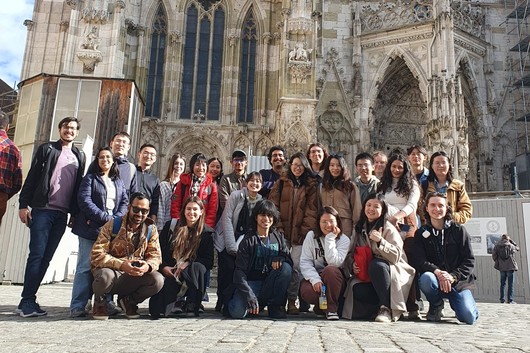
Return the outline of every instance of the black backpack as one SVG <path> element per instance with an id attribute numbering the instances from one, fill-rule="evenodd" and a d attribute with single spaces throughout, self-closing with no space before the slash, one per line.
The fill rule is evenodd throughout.
<path id="1" fill-rule="evenodd" d="M 499 248 L 498 253 L 499 253 L 499 257 L 503 260 L 508 260 L 512 254 L 512 249 L 509 243 L 507 243 L 505 244 Z"/>

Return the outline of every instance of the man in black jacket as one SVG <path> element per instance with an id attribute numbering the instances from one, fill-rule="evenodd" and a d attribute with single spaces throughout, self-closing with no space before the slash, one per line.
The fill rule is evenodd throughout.
<path id="1" fill-rule="evenodd" d="M 429 310 L 427 316 L 427 321 L 441 321 L 443 307 L 445 298 L 449 300 L 451 307 L 455 312 L 458 320 L 470 325 L 475 323 L 479 315 L 474 298 L 470 290 L 474 287 L 474 276 L 473 272 L 475 260 L 469 234 L 463 226 L 452 221 L 451 217 L 452 211 L 445 194 L 433 192 L 428 194 L 425 200 L 425 216 L 427 224 L 417 230 L 415 234 L 413 255 L 409 260 L 420 274 L 419 281 L 420 288 L 429 302 Z"/>
<path id="2" fill-rule="evenodd" d="M 149 217 L 156 223 L 158 211 L 160 190 L 159 184 L 160 182 L 158 178 L 155 174 L 152 174 L 152 165 L 156 162 L 157 156 L 157 152 L 154 145 L 146 143 L 141 146 L 138 155 L 138 164 L 136 168 L 136 183 L 137 191 L 141 192 L 147 195 L 151 199 Z"/>
<path id="3" fill-rule="evenodd" d="M 29 254 L 26 265 L 22 298 L 18 308 L 22 317 L 42 316 L 48 314 L 36 303 L 36 293 L 45 275 L 51 260 L 66 228 L 68 212 L 73 217 L 77 214 L 78 209 L 76 197 L 85 167 L 85 154 L 73 145 L 74 139 L 78 136 L 80 127 L 79 121 L 72 117 L 66 117 L 59 122 L 59 130 L 60 140 L 40 145 L 32 160 L 31 166 L 20 194 L 19 203 L 19 219 L 30 228 L 30 235 Z"/>

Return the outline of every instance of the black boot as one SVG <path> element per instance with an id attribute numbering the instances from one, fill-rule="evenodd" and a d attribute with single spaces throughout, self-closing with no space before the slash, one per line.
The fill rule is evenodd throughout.
<path id="1" fill-rule="evenodd" d="M 269 305 L 268 308 L 268 314 L 270 318 L 278 319 L 282 319 L 286 318 L 286 314 L 285 311 L 281 310 L 281 307 L 279 306 Z"/>

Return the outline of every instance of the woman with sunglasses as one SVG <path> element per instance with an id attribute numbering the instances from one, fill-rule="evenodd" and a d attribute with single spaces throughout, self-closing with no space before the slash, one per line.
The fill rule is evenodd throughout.
<path id="1" fill-rule="evenodd" d="M 206 291 L 205 280 L 206 271 L 212 269 L 214 258 L 213 240 L 215 232 L 212 228 L 205 224 L 205 210 L 202 201 L 196 196 L 191 196 L 184 203 L 178 220 L 174 219 L 166 223 L 160 234 L 159 238 L 162 256 L 162 263 L 158 269 L 164 277 L 164 286 L 161 291 L 150 299 L 149 308 L 151 317 L 156 318 L 177 314 L 181 314 L 188 310 L 198 317 L 201 310 L 201 301 Z"/>
<path id="2" fill-rule="evenodd" d="M 350 249 L 342 266 L 345 276 L 349 278 L 345 293 L 345 299 L 342 316 L 351 319 L 371 319 L 375 317 L 376 322 L 389 322 L 396 321 L 406 309 L 405 302 L 414 278 L 415 271 L 407 262 L 407 258 L 403 251 L 403 241 L 397 230 L 387 219 L 388 207 L 383 194 L 370 194 L 364 202 L 360 219 L 355 228 L 355 235 L 350 245 Z M 367 250 L 371 256 L 359 256 L 362 250 Z"/>
<path id="3" fill-rule="evenodd" d="M 70 317 L 83 317 L 87 315 L 85 307 L 92 294 L 92 286 L 93 278 L 90 268 L 90 255 L 92 247 L 98 236 L 100 230 L 103 225 L 114 218 L 123 216 L 127 211 L 128 199 L 126 187 L 120 178 L 115 158 L 110 148 L 106 147 L 98 150 L 96 157 L 97 163 L 93 172 L 86 175 L 81 182 L 77 199 L 80 211 L 74 222 L 72 232 L 78 236 L 79 244 L 76 270 L 74 279 L 70 309 Z M 117 313 L 115 307 L 113 313 Z"/>
<path id="4" fill-rule="evenodd" d="M 307 158 L 301 151 L 292 155 L 289 161 L 289 170 L 279 178 L 275 183 L 269 195 L 269 199 L 272 201 L 279 211 L 280 215 L 280 221 L 277 227 L 283 232 L 288 245 L 291 250 L 291 257 L 293 261 L 293 274 L 288 291 L 288 303 L 287 314 L 297 314 L 301 311 L 308 311 L 310 306 L 306 303 L 300 302 L 300 310 L 296 305 L 296 300 L 298 296 L 300 283 L 301 279 L 299 263 L 303 244 L 306 234 L 317 226 L 316 218 L 317 214 L 317 180 L 314 176 L 310 165 Z"/>
<path id="5" fill-rule="evenodd" d="M 338 213 L 342 224 L 341 231 L 349 237 L 352 237 L 353 228 L 359 219 L 362 207 L 359 190 L 357 186 L 351 179 L 349 170 L 345 160 L 342 156 L 334 154 L 328 157 L 324 164 L 324 172 L 322 182 L 319 188 L 320 206 L 332 206 Z"/>

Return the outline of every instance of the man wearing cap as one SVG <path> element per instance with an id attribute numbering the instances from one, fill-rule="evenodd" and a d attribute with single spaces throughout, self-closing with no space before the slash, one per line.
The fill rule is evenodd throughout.
<path id="1" fill-rule="evenodd" d="M 221 179 L 219 186 L 219 196 L 220 206 L 221 210 L 224 210 L 225 205 L 231 193 L 234 191 L 242 189 L 246 184 L 245 180 L 246 176 L 246 169 L 248 162 L 246 153 L 243 150 L 237 149 L 233 153 L 230 162 L 232 166 L 233 170 L 231 173 L 224 175 Z"/>
<path id="2" fill-rule="evenodd" d="M 285 170 L 286 159 L 285 150 L 283 147 L 278 145 L 279 146 L 272 146 L 269 150 L 267 157 L 272 168 L 270 169 L 263 169 L 258 172 L 262 175 L 263 181 L 263 186 L 259 193 L 266 199 L 275 182 Z"/>
<path id="3" fill-rule="evenodd" d="M 412 167 L 412 171 L 415 175 L 421 188 L 427 186 L 427 178 L 429 174 L 429 170 L 424 166 L 427 156 L 427 151 L 423 146 L 416 144 L 411 145 L 407 150 L 408 159 Z"/>

